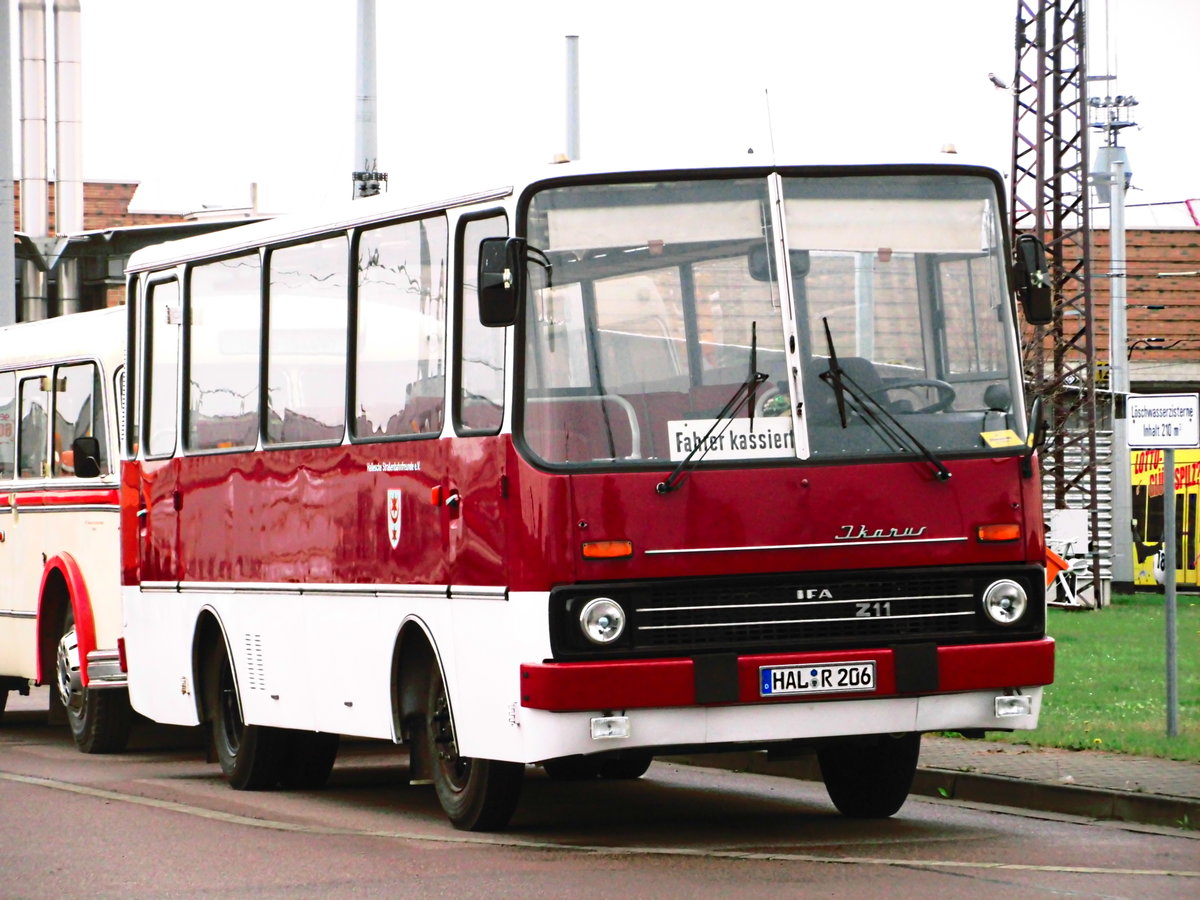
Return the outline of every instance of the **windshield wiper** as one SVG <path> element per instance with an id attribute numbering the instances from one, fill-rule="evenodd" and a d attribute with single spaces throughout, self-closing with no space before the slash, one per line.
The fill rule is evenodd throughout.
<path id="1" fill-rule="evenodd" d="M 754 411 L 754 400 L 758 386 L 767 380 L 768 375 L 757 371 L 756 321 L 751 322 L 751 344 L 748 376 L 718 413 L 712 424 L 702 438 L 697 441 L 689 452 L 663 481 L 656 484 L 656 493 L 666 494 L 678 487 L 682 482 L 685 471 L 693 464 L 702 460 L 714 442 L 709 441 L 715 431 L 723 422 L 722 434 L 728 428 L 745 402 L 750 401 L 749 417 L 752 426 Z"/>
<path id="2" fill-rule="evenodd" d="M 905 448 L 919 452 L 934 469 L 938 480 L 948 480 L 952 474 L 935 454 L 903 425 L 899 419 L 877 399 L 855 382 L 853 378 L 838 365 L 835 351 L 827 320 L 823 318 L 830 355 L 829 369 L 818 377 L 830 384 L 835 393 L 843 429 L 848 427 L 845 409 L 845 395 L 849 395 L 855 409 L 880 437 L 901 449 Z"/>
<path id="3" fill-rule="evenodd" d="M 839 365 L 827 318 L 823 317 L 822 320 L 826 337 L 829 356 L 829 366 L 827 371 L 818 376 L 830 384 L 834 392 L 840 421 L 843 429 L 848 427 L 845 405 L 845 391 L 843 381 L 843 372 Z"/>

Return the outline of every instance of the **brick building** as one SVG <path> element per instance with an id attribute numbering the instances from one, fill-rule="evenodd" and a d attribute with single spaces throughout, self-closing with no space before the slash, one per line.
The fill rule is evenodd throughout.
<path id="1" fill-rule="evenodd" d="M 41 237 L 16 233 L 17 284 L 15 298 L 21 298 L 23 261 L 30 261 L 47 273 L 49 308 L 52 314 L 58 312 L 56 269 L 62 259 L 79 259 L 80 310 L 95 309 L 119 304 L 124 298 L 124 266 L 131 253 L 144 246 L 244 223 L 253 217 L 251 210 L 222 210 L 216 213 L 133 213 L 129 208 L 138 187 L 138 182 L 107 182 L 85 181 L 83 185 L 84 231 L 74 235 Z M 48 221 L 55 221 L 55 183 L 48 184 Z M 15 220 L 20 223 L 20 181 L 14 182 Z"/>
<path id="2" fill-rule="evenodd" d="M 1130 229 L 1126 233 L 1127 340 L 1131 389 L 1136 392 L 1200 391 L 1200 278 L 1193 274 L 1200 269 L 1200 227 L 1178 228 Z M 1092 231 L 1092 266 L 1095 345 L 1098 359 L 1107 362 L 1109 355 L 1110 322 L 1109 303 L 1110 236 L 1107 229 Z M 1103 366 L 1098 381 L 1107 388 Z"/>

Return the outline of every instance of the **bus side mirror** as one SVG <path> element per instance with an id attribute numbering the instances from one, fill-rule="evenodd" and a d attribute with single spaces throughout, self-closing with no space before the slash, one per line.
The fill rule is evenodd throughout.
<path id="1" fill-rule="evenodd" d="M 1020 463 L 1022 475 L 1026 478 L 1031 478 L 1033 474 L 1033 457 L 1035 452 L 1045 445 L 1047 433 L 1047 428 L 1045 420 L 1043 396 L 1039 395 L 1033 399 L 1030 414 L 1028 446 L 1022 457 Z"/>
<path id="2" fill-rule="evenodd" d="M 1030 443 L 1031 450 L 1039 449 L 1045 445 L 1047 434 L 1047 426 L 1044 413 L 1044 403 L 1043 398 L 1040 394 L 1033 401 L 1030 414 L 1030 430 L 1031 434 Z"/>
<path id="3" fill-rule="evenodd" d="M 478 277 L 479 315 L 481 324 L 487 327 L 505 327 L 515 323 L 523 287 L 524 261 L 523 242 L 517 239 L 496 237 L 483 239 L 480 244 Z"/>
<path id="4" fill-rule="evenodd" d="M 1046 259 L 1045 247 L 1040 239 L 1030 233 L 1017 236 L 1015 245 L 1016 255 L 1014 267 L 1018 292 L 1026 321 L 1034 325 L 1044 325 L 1053 322 L 1052 287 Z"/>
<path id="5" fill-rule="evenodd" d="M 74 439 L 71 448 L 75 473 L 76 477 L 89 478 L 98 477 L 101 473 L 99 440 L 93 436 L 82 436 Z"/>

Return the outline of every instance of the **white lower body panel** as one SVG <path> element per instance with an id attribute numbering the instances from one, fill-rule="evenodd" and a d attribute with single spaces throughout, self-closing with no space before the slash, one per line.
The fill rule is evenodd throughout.
<path id="1" fill-rule="evenodd" d="M 591 721 L 601 711 L 565 713 L 525 709 L 521 710 L 521 729 L 523 733 L 523 762 L 534 762 L 559 756 L 627 749 L 717 746 L 764 743 L 857 734 L 919 732 L 970 729 L 1001 730 L 1029 730 L 1036 728 L 1042 697 L 1042 687 L 1029 687 L 1020 692 L 1031 700 L 1030 715 L 997 717 L 994 702 L 1004 691 L 984 691 L 910 698 L 889 698 L 802 703 L 772 703 L 729 706 L 628 710 L 629 738 L 591 738 Z"/>

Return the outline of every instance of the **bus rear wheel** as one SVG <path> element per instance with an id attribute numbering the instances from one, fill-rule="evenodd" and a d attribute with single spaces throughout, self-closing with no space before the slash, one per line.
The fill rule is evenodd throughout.
<path id="1" fill-rule="evenodd" d="M 325 785 L 335 763 L 341 737 L 337 734 L 288 730 L 280 737 L 284 744 L 282 751 L 282 761 L 279 773 L 279 785 L 286 789 L 316 789 Z"/>
<path id="2" fill-rule="evenodd" d="M 848 738 L 827 743 L 818 750 L 818 759 L 824 783 L 831 800 L 842 815 L 854 818 L 887 818 L 897 812 L 906 800 L 916 770 L 920 746 L 920 732 L 898 735 L 876 735 Z"/>
<path id="3" fill-rule="evenodd" d="M 240 703 L 231 666 L 223 640 L 217 639 L 210 648 L 205 673 L 205 698 L 213 749 L 223 772 L 235 790 L 263 790 L 273 788 L 279 784 L 285 761 L 284 734 L 276 728 L 245 724 L 242 718 Z"/>
<path id="4" fill-rule="evenodd" d="M 427 742 L 435 790 L 441 806 L 455 828 L 471 831 L 498 830 L 508 824 L 518 801 L 524 775 L 524 764 L 518 763 L 463 757 L 459 755 L 446 691 L 439 667 L 434 660 L 431 668 L 425 715 L 424 738 Z"/>
<path id="5" fill-rule="evenodd" d="M 93 690 L 84 686 L 82 680 L 82 667 L 84 662 L 80 657 L 73 610 L 69 605 L 65 613 L 56 652 L 55 685 L 51 692 L 51 703 L 62 705 L 76 748 L 87 754 L 118 752 L 124 750 L 128 743 L 133 717 L 127 690 L 120 688 Z"/>

